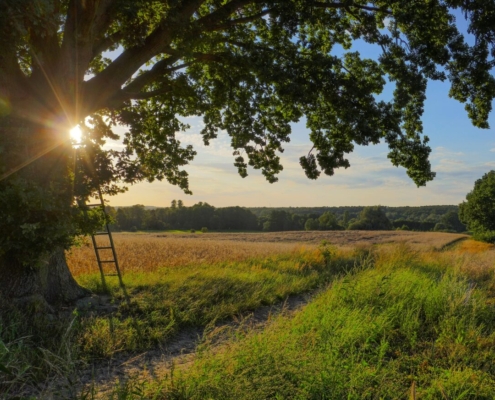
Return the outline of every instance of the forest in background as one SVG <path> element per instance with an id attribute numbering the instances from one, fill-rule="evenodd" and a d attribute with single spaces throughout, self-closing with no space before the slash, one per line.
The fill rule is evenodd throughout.
<path id="1" fill-rule="evenodd" d="M 115 207 L 107 206 L 107 213 L 111 216 L 113 230 L 118 231 L 181 230 L 226 231 L 280 231 L 303 230 L 390 230 L 395 229 L 421 231 L 463 232 L 467 229 L 458 219 L 458 206 L 452 205 L 408 207 L 398 207 L 376 206 L 371 207 L 359 206 L 324 207 L 257 207 L 253 208 L 239 207 L 215 207 L 203 201 L 188 207 L 180 200 L 173 200 L 170 207 L 159 208 L 136 205 L 129 207 Z"/>

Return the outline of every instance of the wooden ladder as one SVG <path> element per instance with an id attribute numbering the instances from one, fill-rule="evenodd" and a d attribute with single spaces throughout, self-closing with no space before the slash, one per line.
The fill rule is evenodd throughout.
<path id="1" fill-rule="evenodd" d="M 105 222 L 100 231 L 98 231 L 91 235 L 102 282 L 103 290 L 108 293 L 108 288 L 106 282 L 105 276 L 118 276 L 119 284 L 123 292 L 125 299 L 129 303 L 130 299 L 123 280 L 119 265 L 116 251 L 111 231 L 108 222 L 108 215 L 106 212 L 105 205 L 100 187 L 98 187 L 98 195 L 100 202 L 92 204 L 85 204 L 84 211 L 86 214 L 88 208 L 90 209 L 99 208 L 104 215 L 105 219 Z M 105 273 L 103 266 L 105 264 L 113 264 L 115 268 L 115 273 Z M 108 240 L 108 244 L 103 245 L 99 244 L 97 238 L 98 237 L 106 237 Z M 111 250 L 111 256 L 102 257 L 102 250 Z"/>

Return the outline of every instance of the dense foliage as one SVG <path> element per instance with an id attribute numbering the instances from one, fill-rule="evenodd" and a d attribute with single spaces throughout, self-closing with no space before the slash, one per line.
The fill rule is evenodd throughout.
<path id="1" fill-rule="evenodd" d="M 389 230 L 393 227 L 391 223 L 380 206 L 376 206 L 374 207 L 365 207 L 361 212 L 358 219 L 349 225 L 348 229 L 353 230 Z"/>
<path id="2" fill-rule="evenodd" d="M 387 217 L 392 221 L 401 219 L 410 221 L 427 222 L 440 222 L 441 217 L 451 211 L 458 212 L 458 206 L 452 205 L 440 205 L 436 206 L 399 206 L 395 207 L 385 206 L 381 206 Z M 357 218 L 365 206 L 350 206 L 328 207 L 276 207 L 272 208 L 264 207 L 248 207 L 252 212 L 259 217 L 267 216 L 273 209 L 286 211 L 295 214 L 303 215 L 312 214 L 320 215 L 328 211 L 335 215 L 339 219 L 344 219 L 347 212 L 347 221 L 353 218 Z"/>
<path id="3" fill-rule="evenodd" d="M 167 230 L 171 229 L 188 230 L 192 229 L 199 230 L 203 228 L 210 230 L 241 230 L 245 231 L 254 230 L 258 230 L 258 221 L 255 215 L 245 208 L 235 207 L 216 208 L 206 203 L 200 202 L 190 207 L 180 206 L 181 207 L 174 206 L 167 208 L 146 209 L 143 205 L 137 205 L 130 207 L 120 207 L 116 210 L 108 206 L 107 211 L 115 222 L 113 228 L 117 230 L 129 231 L 146 230 Z"/>
<path id="4" fill-rule="evenodd" d="M 0 0 L 0 204 L 8 203 L 8 214 L 1 214 L 0 231 L 9 231 L 0 252 L 10 251 L 10 260 L 67 246 L 78 232 L 86 232 L 71 197 L 88 198 L 100 185 L 106 195 L 121 191 L 114 183 L 131 183 L 142 180 L 164 179 L 189 192 L 187 173 L 181 168 L 197 154 L 191 146 L 182 146 L 175 133 L 190 128 L 181 117 L 201 116 L 204 124 L 201 134 L 206 145 L 222 131 L 231 137 L 234 165 L 243 178 L 250 168 L 259 169 L 269 182 L 275 182 L 282 167 L 279 156 L 290 137 L 292 123 L 305 118 L 311 143 L 299 162 L 310 180 L 350 166 L 347 156 L 358 145 L 387 143 L 391 164 L 403 167 L 416 185 L 424 185 L 434 177 L 428 157 L 431 151 L 421 123 L 428 80 L 451 81 L 450 96 L 465 104 L 468 115 L 474 125 L 486 129 L 495 93 L 495 79 L 491 76 L 495 41 L 493 12 L 495 0 L 474 1 L 460 0 L 358 0 L 346 1 L 290 0 L 177 0 Z M 81 123 L 84 140 L 77 154 L 67 145 L 69 128 Z M 104 142 L 117 138 L 112 129 L 118 124 L 126 128 L 121 149 L 109 151 Z M 351 47 L 358 40 L 377 49 L 377 57 L 367 58 Z M 462 15 L 468 20 L 469 32 L 477 40 L 467 41 L 456 25 L 456 15 Z M 389 100 L 380 96 L 387 82 L 395 88 Z M 23 188 L 27 188 L 30 200 L 16 203 Z M 52 170 L 46 159 L 59 162 L 59 168 Z M 52 158 L 50 151 L 58 147 L 60 155 Z"/>
<path id="5" fill-rule="evenodd" d="M 231 207 L 216 208 L 202 201 L 189 207 L 185 206 L 181 200 L 173 200 L 170 208 L 146 207 L 140 204 L 130 207 L 106 208 L 114 222 L 112 226 L 115 230 L 127 231 L 146 230 L 199 230 L 204 227 L 210 230 L 273 231 L 323 230 L 362 229 L 380 230 L 385 229 L 396 229 L 420 231 L 430 231 L 434 230 L 457 232 L 463 232 L 467 229 L 458 219 L 456 206 L 392 207 L 351 207 L 297 208 L 253 208 Z"/>
<path id="6" fill-rule="evenodd" d="M 466 195 L 466 201 L 460 204 L 459 209 L 459 214 L 461 221 L 467 225 L 477 239 L 489 242 L 495 242 L 495 171 L 490 171 L 480 179 L 476 181 L 473 190 Z"/>

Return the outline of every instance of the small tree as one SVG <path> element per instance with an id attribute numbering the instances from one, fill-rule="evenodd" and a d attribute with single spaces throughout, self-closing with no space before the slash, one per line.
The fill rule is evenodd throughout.
<path id="1" fill-rule="evenodd" d="M 449 230 L 447 225 L 445 223 L 441 222 L 440 222 L 435 225 L 434 230 L 436 232 L 442 232 L 447 231 Z"/>
<path id="2" fill-rule="evenodd" d="M 495 171 L 491 170 L 480 179 L 476 181 L 473 190 L 466 195 L 466 201 L 460 204 L 459 209 L 459 215 L 461 222 L 467 225 L 468 229 L 473 232 L 473 237 L 478 240 L 495 243 Z"/>

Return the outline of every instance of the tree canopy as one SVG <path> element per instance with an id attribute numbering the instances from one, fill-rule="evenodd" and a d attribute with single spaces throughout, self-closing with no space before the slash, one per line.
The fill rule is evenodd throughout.
<path id="1" fill-rule="evenodd" d="M 459 205 L 459 216 L 461 221 L 466 224 L 469 230 L 473 232 L 475 239 L 491 242 L 495 242 L 495 171 L 492 170 L 476 181 L 473 190 L 466 195 L 466 200 Z"/>
<path id="2" fill-rule="evenodd" d="M 197 154 L 191 146 L 182 146 L 175 133 L 190 128 L 180 117 L 202 116 L 204 124 L 201 134 L 206 145 L 223 130 L 231 137 L 233 163 L 243 178 L 250 167 L 260 170 L 269 182 L 275 182 L 282 167 L 279 156 L 290 137 L 291 123 L 306 118 L 312 148 L 299 161 L 310 180 L 350 166 L 347 156 L 356 146 L 387 142 L 392 165 L 404 167 L 416 185 L 424 185 L 434 177 L 428 158 L 430 151 L 421 120 L 428 80 L 450 80 L 450 95 L 466 105 L 467 114 L 475 126 L 485 129 L 495 91 L 495 81 L 491 74 L 494 53 L 495 0 L 375 0 L 371 1 L 277 0 L 0 0 L 0 167 L 1 203 L 8 206 L 0 216 L 12 233 L 1 246 L 22 253 L 28 242 L 37 252 L 60 245 L 69 246 L 71 236 L 83 231 L 79 215 L 73 208 L 72 196 L 87 198 L 101 185 L 104 194 L 117 194 L 122 188 L 114 184 L 166 179 L 189 193 L 188 176 L 182 168 Z M 60 144 L 68 142 L 68 129 L 79 123 L 83 130 L 83 144 L 75 155 Z M 59 162 L 55 172 L 40 174 L 38 167 L 24 173 L 21 168 L 50 153 L 52 163 Z M 103 148 L 105 140 L 117 138 L 112 129 L 118 124 L 126 127 L 122 151 Z M 379 48 L 378 59 L 365 58 L 351 47 L 357 39 Z M 469 22 L 469 33 L 475 37 L 474 44 L 468 43 L 456 25 L 454 12 L 462 13 Z M 396 87 L 390 101 L 378 99 L 387 81 Z M 117 50 L 117 57 L 109 58 L 107 52 Z M 83 161 L 74 169 L 74 158 Z M 45 164 L 42 171 L 55 171 Z"/>

